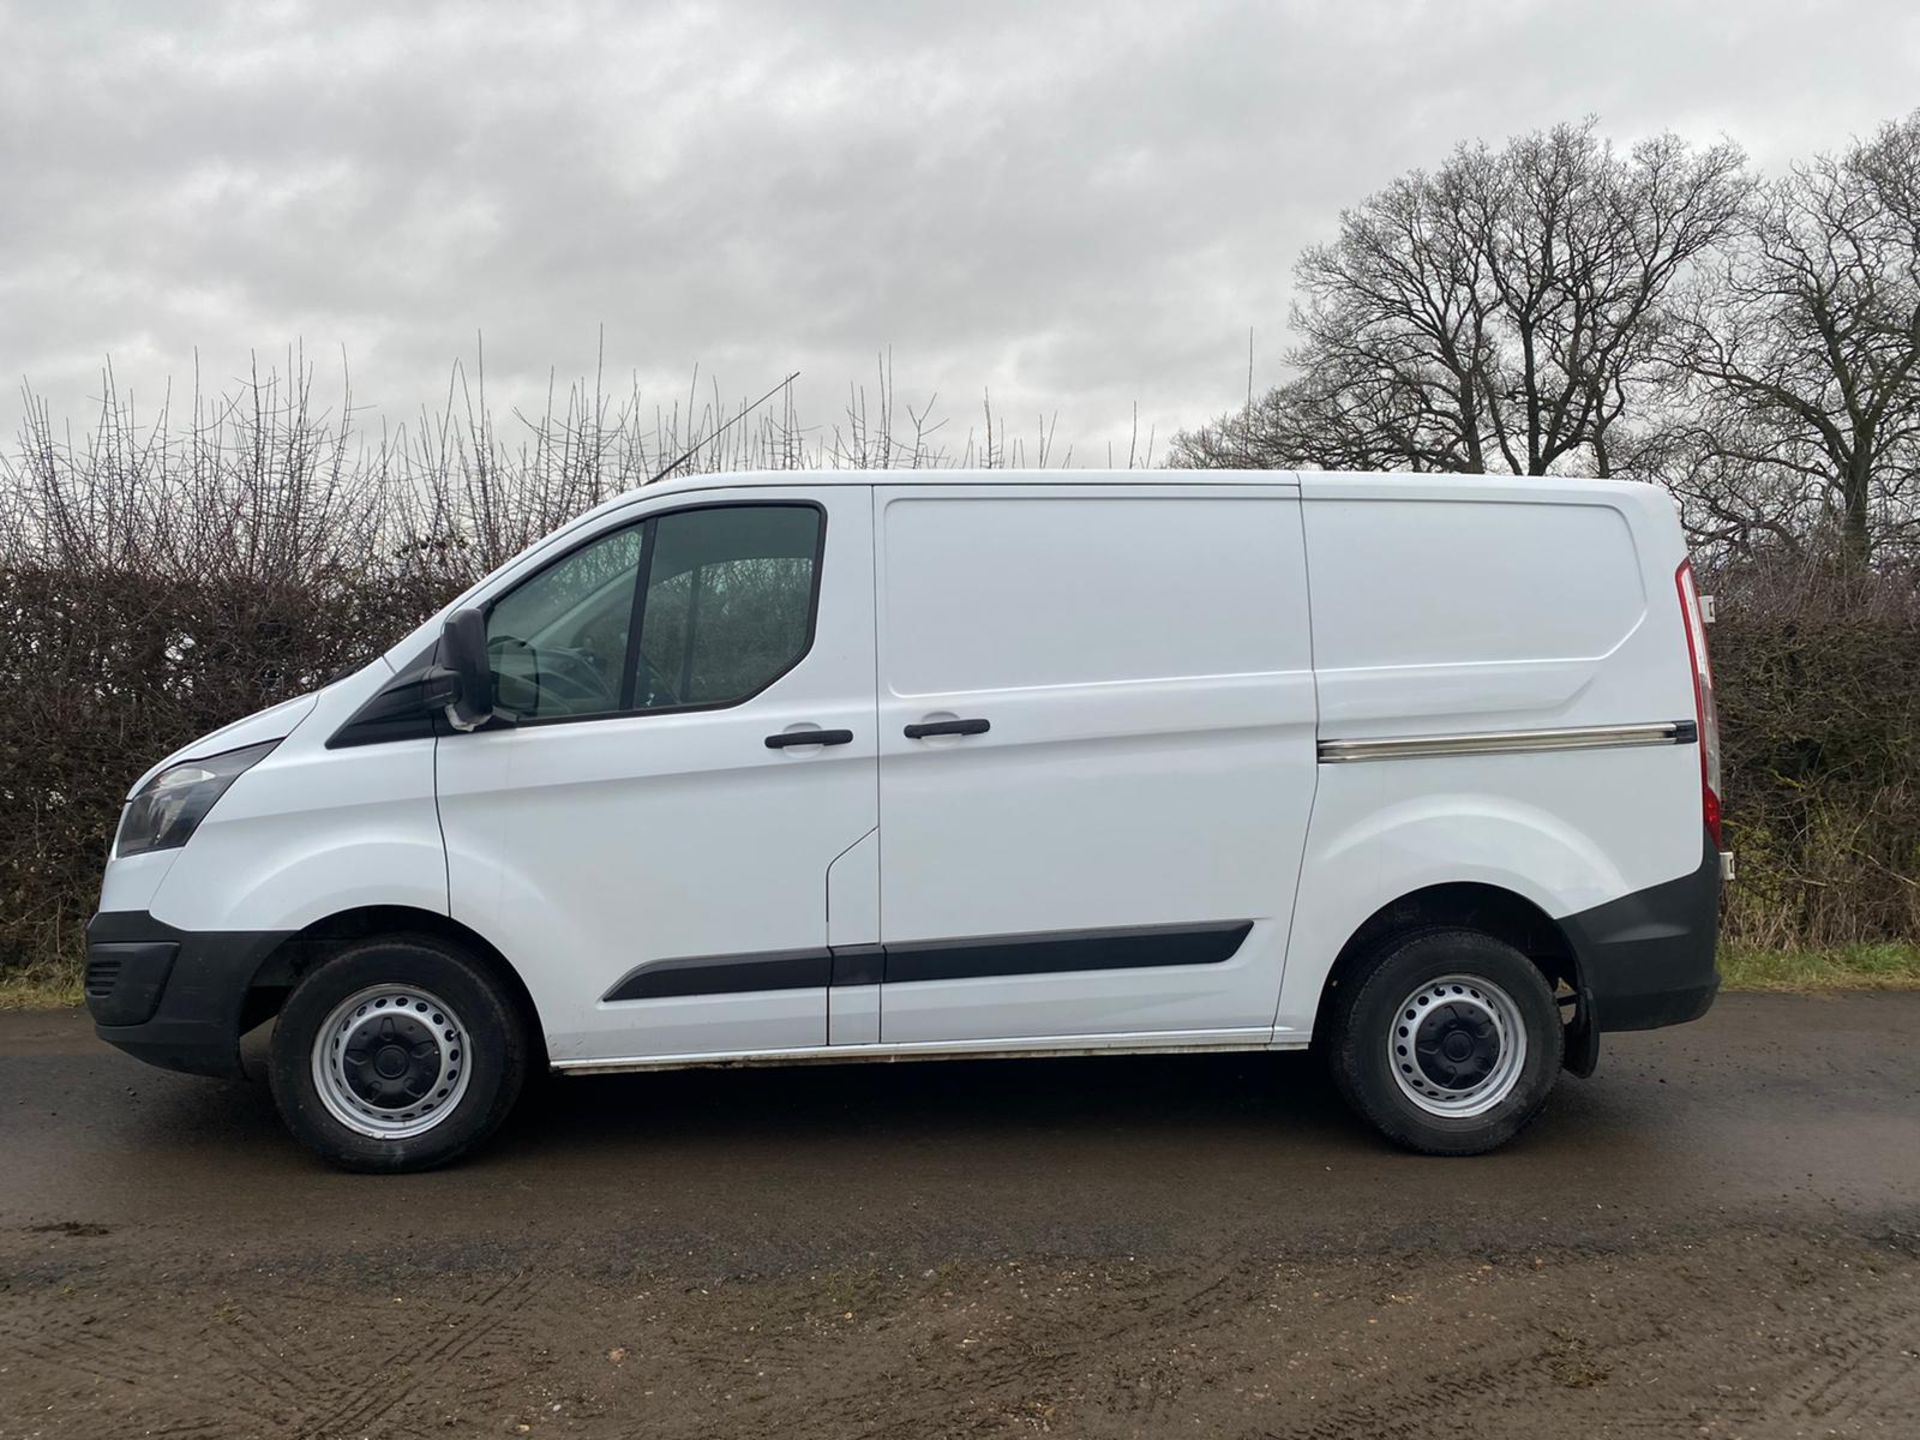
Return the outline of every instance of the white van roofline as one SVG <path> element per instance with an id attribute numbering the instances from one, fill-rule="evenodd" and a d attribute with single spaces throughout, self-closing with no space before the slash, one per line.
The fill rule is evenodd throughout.
<path id="1" fill-rule="evenodd" d="M 1051 487 L 1128 485 L 1179 486 L 1277 486 L 1300 489 L 1306 497 L 1419 499 L 1428 498 L 1547 500 L 1662 492 L 1639 481 L 1569 476 L 1523 476 L 1438 472 L 1359 472 L 1209 469 L 984 469 L 977 468 L 882 471 L 786 470 L 712 472 L 667 479 L 626 491 L 605 501 L 591 514 L 612 510 L 655 496 L 747 487 L 816 487 L 824 485 L 1042 486 Z"/>

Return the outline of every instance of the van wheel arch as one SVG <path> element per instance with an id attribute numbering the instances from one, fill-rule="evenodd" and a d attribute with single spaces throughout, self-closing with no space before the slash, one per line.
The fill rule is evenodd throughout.
<path id="1" fill-rule="evenodd" d="M 548 1067 L 543 1026 L 527 986 L 515 966 L 484 936 L 446 915 L 407 906 L 369 906 L 341 912 L 325 918 L 288 937 L 265 958 L 249 986 L 241 1027 L 243 1034 L 277 1016 L 297 981 L 316 965 L 345 946 L 378 935 L 428 936 L 449 942 L 465 950 L 499 982 L 519 1013 L 531 1052 L 535 1075 Z"/>
<path id="2" fill-rule="evenodd" d="M 1483 883 L 1463 882 L 1426 887 L 1398 898 L 1381 907 L 1358 928 L 1342 948 L 1329 971 L 1316 1009 L 1315 1034 L 1323 1034 L 1333 998 L 1342 986 L 1360 977 L 1375 959 L 1394 944 L 1426 930 L 1469 928 L 1495 937 L 1526 955 L 1556 991 L 1563 986 L 1575 1003 L 1566 1030 L 1565 1067 L 1579 1077 L 1591 1074 L 1597 1060 L 1597 1035 L 1590 1023 L 1591 1004 L 1577 952 L 1561 926 L 1530 900 L 1514 892 Z"/>

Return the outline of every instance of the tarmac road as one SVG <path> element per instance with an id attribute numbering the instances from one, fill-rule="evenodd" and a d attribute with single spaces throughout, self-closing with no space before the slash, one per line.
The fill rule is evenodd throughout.
<path id="1" fill-rule="evenodd" d="M 1834 998 L 1728 996 L 1698 1025 L 1609 1039 L 1596 1078 L 1563 1081 L 1542 1120 L 1507 1151 L 1469 1161 L 1426 1160 L 1388 1150 L 1348 1117 L 1308 1056 L 1013 1061 L 721 1071 L 549 1081 L 482 1156 L 436 1175 L 371 1179 L 331 1173 L 282 1135 L 263 1086 L 171 1077 L 110 1051 L 77 1014 L 0 1014 L 0 1436 L 756 1435 L 1705 1436 L 1920 1435 L 1920 994 Z"/>

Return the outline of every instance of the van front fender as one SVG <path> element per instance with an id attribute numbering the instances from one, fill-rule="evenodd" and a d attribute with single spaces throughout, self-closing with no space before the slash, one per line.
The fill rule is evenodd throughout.
<path id="1" fill-rule="evenodd" d="M 297 932 L 341 912 L 379 906 L 403 907 L 447 914 L 446 864 L 436 829 L 428 834 L 371 836 L 350 833 L 284 848 L 234 846 L 230 853 L 195 852 L 204 836 L 196 836 L 161 884 L 150 908 L 156 919 L 187 930 L 235 932 Z"/>
<path id="2" fill-rule="evenodd" d="M 415 837 L 350 835 L 278 850 L 263 846 L 196 850 L 204 836 L 196 835 L 158 888 L 151 909 L 104 909 L 89 926 L 88 1002 L 99 1037 L 153 1064 L 198 1075 L 240 1075 L 240 1036 L 250 1022 L 249 993 L 276 950 L 305 929 L 343 913 L 375 907 L 397 907 L 439 915 L 446 914 L 445 865 L 436 835 Z"/>

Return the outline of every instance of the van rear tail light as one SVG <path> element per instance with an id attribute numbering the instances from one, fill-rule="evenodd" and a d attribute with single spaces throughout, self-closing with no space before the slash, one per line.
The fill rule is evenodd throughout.
<path id="1" fill-rule="evenodd" d="M 1723 849 L 1721 748 L 1706 635 L 1705 614 L 1690 561 L 1683 561 L 1676 572 L 1676 583 L 1683 616 L 1693 677 L 1701 762 L 1703 818 L 1716 849 Z"/>

